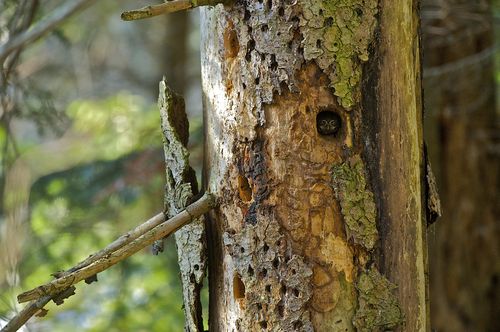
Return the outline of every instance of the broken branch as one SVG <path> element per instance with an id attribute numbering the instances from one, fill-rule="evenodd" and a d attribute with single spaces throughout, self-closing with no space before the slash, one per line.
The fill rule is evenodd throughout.
<path id="1" fill-rule="evenodd" d="M 127 21 L 143 19 L 156 16 L 175 12 L 192 8 L 193 6 L 190 0 L 179 0 L 175 1 L 171 1 L 156 5 L 152 5 L 141 8 L 134 10 L 123 12 L 121 15 L 121 19 Z"/>
<path id="2" fill-rule="evenodd" d="M 48 283 L 21 294 L 17 298 L 19 303 L 35 300 L 45 296 L 52 296 L 58 294 L 79 281 L 87 279 L 121 261 L 127 258 L 157 240 L 169 235 L 184 225 L 192 221 L 203 214 L 209 211 L 214 207 L 215 201 L 214 196 L 206 192 L 202 197 L 175 216 L 151 229 L 134 240 L 128 243 L 117 250 L 107 254 L 86 266 L 73 272 L 65 274 L 61 277 L 54 280 Z"/>
<path id="3" fill-rule="evenodd" d="M 175 0 L 173 1 L 168 1 L 162 4 L 145 6 L 145 7 L 129 11 L 123 12 L 121 15 L 121 19 L 127 21 L 138 20 L 152 17 L 164 14 L 168 14 L 183 10 L 191 9 L 200 6 L 205 6 L 209 5 L 214 6 L 220 3 L 224 3 L 224 0 Z"/>
<path id="4" fill-rule="evenodd" d="M 65 271 L 61 272 L 57 272 L 53 274 L 56 278 L 60 278 L 85 267 L 91 264 L 97 260 L 115 251 L 134 240 L 140 236 L 147 232 L 161 223 L 165 221 L 165 217 L 164 213 L 159 213 L 142 224 L 138 226 L 132 230 L 121 236 L 103 249 L 91 255 L 86 259 L 73 267 Z"/>
<path id="5" fill-rule="evenodd" d="M 24 308 L 3 327 L 0 332 L 11 332 L 16 331 L 38 312 L 52 299 L 58 299 L 59 305 L 61 300 L 73 294 L 64 294 L 68 289 L 73 288 L 73 284 L 90 278 L 137 252 L 157 240 L 169 235 L 174 231 L 212 209 L 216 203 L 213 195 L 205 193 L 201 198 L 187 207 L 183 211 L 166 221 L 162 212 L 120 237 L 102 250 L 94 254 L 67 271 L 55 273 L 59 277 L 49 283 L 19 295 L 17 300 L 21 302 L 33 301 Z M 62 294 L 64 296 L 57 298 Z"/>

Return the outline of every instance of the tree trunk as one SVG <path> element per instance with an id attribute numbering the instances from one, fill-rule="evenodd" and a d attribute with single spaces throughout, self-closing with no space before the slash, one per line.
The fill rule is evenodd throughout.
<path id="1" fill-rule="evenodd" d="M 429 329 L 426 312 L 424 168 L 420 82 L 420 67 L 417 2 L 384 0 L 298 0 L 259 0 L 202 10 L 202 72 L 205 114 L 205 188 L 220 197 L 219 208 L 210 213 L 209 230 L 210 331 L 355 331 L 381 331 L 386 330 L 423 331 Z"/>
<path id="2" fill-rule="evenodd" d="M 431 278 L 431 307 L 433 327 L 440 331 L 500 331 L 500 285 L 497 280 L 500 273 L 500 249 L 498 221 L 499 207 L 498 203 L 500 162 L 498 148 L 495 152 L 494 132 L 498 133 L 498 121 L 495 112 L 493 65 L 494 43 L 490 1 L 442 1 L 438 6 L 433 0 L 425 2 L 423 14 L 425 51 L 426 135 L 430 157 L 436 173 L 443 204 L 443 216 L 435 225 L 430 248 Z"/>

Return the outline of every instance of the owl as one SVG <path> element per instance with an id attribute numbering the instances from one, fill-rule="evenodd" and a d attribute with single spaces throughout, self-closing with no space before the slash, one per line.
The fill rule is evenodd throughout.
<path id="1" fill-rule="evenodd" d="M 333 112 L 320 112 L 317 117 L 317 130 L 319 134 L 327 136 L 335 136 L 338 132 L 341 126 L 341 121 L 340 116 Z"/>

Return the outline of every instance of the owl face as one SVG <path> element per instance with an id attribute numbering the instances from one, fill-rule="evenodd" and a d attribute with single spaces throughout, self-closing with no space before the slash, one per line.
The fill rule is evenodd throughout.
<path id="1" fill-rule="evenodd" d="M 319 126 L 320 133 L 324 135 L 331 135 L 335 134 L 338 130 L 339 128 L 339 124 L 338 120 L 334 119 L 324 119 L 320 121 Z"/>
<path id="2" fill-rule="evenodd" d="M 320 135 L 327 136 L 335 136 L 341 128 L 341 120 L 340 116 L 336 113 L 331 111 L 323 111 L 319 113 L 318 112 L 316 124 L 317 126 L 317 130 Z"/>

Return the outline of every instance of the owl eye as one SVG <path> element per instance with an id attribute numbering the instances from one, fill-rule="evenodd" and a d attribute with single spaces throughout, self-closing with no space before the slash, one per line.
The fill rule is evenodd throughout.
<path id="1" fill-rule="evenodd" d="M 336 127 L 337 123 L 337 121 L 335 120 L 330 120 L 329 123 L 330 126 L 335 127 Z"/>
<path id="2" fill-rule="evenodd" d="M 323 126 L 325 126 L 329 125 L 329 124 L 328 120 L 321 120 L 321 123 L 319 123 Z"/>

